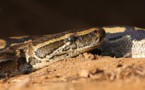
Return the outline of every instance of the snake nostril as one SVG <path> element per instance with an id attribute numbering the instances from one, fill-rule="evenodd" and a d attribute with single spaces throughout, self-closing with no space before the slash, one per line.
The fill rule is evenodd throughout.
<path id="1" fill-rule="evenodd" d="M 97 29 L 92 32 L 97 33 L 98 33 L 98 30 Z"/>

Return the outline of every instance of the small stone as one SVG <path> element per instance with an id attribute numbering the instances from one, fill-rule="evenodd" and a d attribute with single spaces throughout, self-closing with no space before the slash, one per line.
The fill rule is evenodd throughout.
<path id="1" fill-rule="evenodd" d="M 14 80 L 16 81 L 16 85 L 12 86 L 11 89 L 14 90 L 20 90 L 25 87 L 28 87 L 31 83 L 31 78 L 29 77 L 27 77 L 21 80 Z"/>
<path id="2" fill-rule="evenodd" d="M 85 77 L 85 78 L 89 77 L 89 71 L 87 70 L 82 70 L 78 73 L 80 77 Z"/>
<path id="3" fill-rule="evenodd" d="M 94 60 L 95 58 L 95 56 L 93 54 L 85 53 L 83 55 L 85 59 L 87 59 Z"/>

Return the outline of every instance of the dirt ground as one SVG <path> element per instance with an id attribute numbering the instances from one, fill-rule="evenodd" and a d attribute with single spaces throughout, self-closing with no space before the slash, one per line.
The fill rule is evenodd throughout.
<path id="1" fill-rule="evenodd" d="M 141 59 L 123 58 L 114 58 L 103 56 L 99 56 L 88 53 L 84 53 L 74 58 L 70 58 L 66 60 L 59 61 L 50 65 L 47 67 L 36 71 L 29 74 L 16 76 L 8 79 L 1 79 L 0 82 L 0 90 L 50 90 L 98 90 L 96 89 L 101 90 L 106 89 L 113 90 L 143 90 L 145 87 L 145 59 Z"/>

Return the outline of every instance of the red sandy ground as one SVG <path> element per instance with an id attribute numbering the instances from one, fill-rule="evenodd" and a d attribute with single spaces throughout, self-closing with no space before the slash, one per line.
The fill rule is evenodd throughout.
<path id="1" fill-rule="evenodd" d="M 50 65 L 47 67 L 31 73 L 29 74 L 16 76 L 8 79 L 4 79 L 0 80 L 0 90 L 101 90 L 105 89 L 114 90 L 141 90 L 145 89 L 145 59 L 141 59 L 123 58 L 114 58 L 102 56 L 97 56 L 92 54 L 86 53 L 84 53 L 74 58 L 70 58 L 65 60 L 59 61 Z"/>

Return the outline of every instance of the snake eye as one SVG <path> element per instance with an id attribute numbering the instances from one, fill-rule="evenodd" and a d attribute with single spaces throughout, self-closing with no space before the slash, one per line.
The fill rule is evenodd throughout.
<path id="1" fill-rule="evenodd" d="M 73 35 L 69 37 L 68 36 L 67 41 L 72 42 L 76 41 L 77 37 Z"/>

